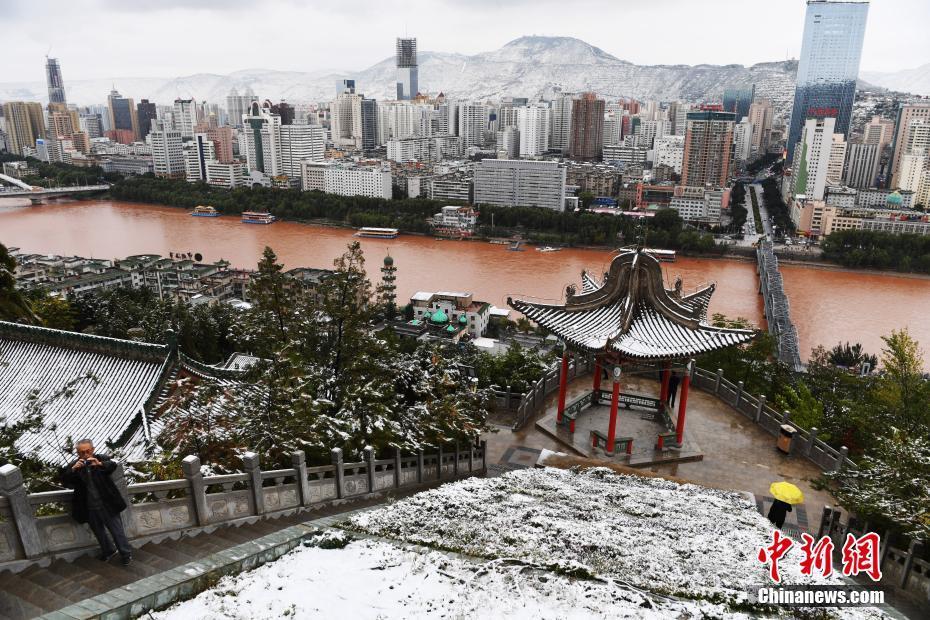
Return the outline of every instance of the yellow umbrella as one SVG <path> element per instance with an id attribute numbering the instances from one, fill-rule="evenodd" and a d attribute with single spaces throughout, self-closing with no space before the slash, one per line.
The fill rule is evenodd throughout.
<path id="1" fill-rule="evenodd" d="M 789 504 L 799 504 L 803 503 L 804 499 L 802 491 L 796 485 L 784 481 L 779 482 L 773 482 L 770 486 L 770 492 L 774 498 Z"/>

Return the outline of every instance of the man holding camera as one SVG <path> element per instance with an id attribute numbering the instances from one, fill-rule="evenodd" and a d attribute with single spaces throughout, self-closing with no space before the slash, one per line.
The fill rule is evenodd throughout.
<path id="1" fill-rule="evenodd" d="M 75 444 L 78 459 L 61 470 L 61 478 L 63 485 L 74 490 L 72 501 L 72 513 L 75 520 L 80 523 L 87 523 L 97 539 L 101 548 L 100 560 L 109 561 L 119 552 L 123 565 L 129 565 L 132 559 L 131 551 L 119 513 L 126 509 L 126 504 L 111 477 L 118 464 L 107 456 L 95 454 L 92 440 L 84 439 Z M 107 532 L 112 536 L 112 542 Z"/>

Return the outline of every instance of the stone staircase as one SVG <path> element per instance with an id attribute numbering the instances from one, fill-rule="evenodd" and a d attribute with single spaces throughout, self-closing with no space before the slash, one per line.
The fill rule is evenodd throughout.
<path id="1" fill-rule="evenodd" d="M 328 509 L 265 520 L 239 526 L 222 526 L 211 532 L 146 544 L 134 550 L 134 560 L 128 567 L 120 564 L 118 556 L 107 563 L 99 561 L 95 555 L 85 555 L 71 562 L 59 559 L 46 566 L 32 566 L 18 573 L 0 572 L 0 619 L 18 620 L 38 617 L 86 601 L 115 589 L 207 557 L 298 524 L 329 515 L 335 515 L 383 502 L 374 500 L 356 502 Z M 51 614 L 58 618 L 73 618 L 73 615 Z"/>

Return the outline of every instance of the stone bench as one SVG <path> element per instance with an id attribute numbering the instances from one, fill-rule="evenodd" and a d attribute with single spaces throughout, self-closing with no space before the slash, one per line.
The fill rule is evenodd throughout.
<path id="1" fill-rule="evenodd" d="M 673 447 L 677 447 L 677 433 L 673 431 L 674 432 L 659 433 L 657 439 L 656 450 L 662 450 L 669 449 Z M 672 445 L 665 445 L 670 444 Z"/>
<path id="2" fill-rule="evenodd" d="M 618 437 L 613 440 L 613 445 L 608 447 L 607 439 L 607 435 L 603 432 L 599 430 L 591 430 L 590 433 L 592 448 L 597 448 L 602 445 L 607 456 L 612 456 L 618 450 L 624 451 L 627 455 L 631 455 L 633 450 L 633 437 Z"/>

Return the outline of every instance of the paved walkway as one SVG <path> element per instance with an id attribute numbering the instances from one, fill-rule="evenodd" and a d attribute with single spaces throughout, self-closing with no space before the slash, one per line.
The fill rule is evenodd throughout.
<path id="1" fill-rule="evenodd" d="M 707 486 L 753 493 L 764 515 L 772 502 L 768 489 L 772 481 L 784 480 L 794 483 L 805 493 L 805 503 L 788 515 L 786 526 L 815 533 L 824 504 L 834 505 L 837 501 L 828 493 L 814 489 L 811 483 L 820 477 L 821 471 L 813 463 L 799 456 L 787 457 L 775 448 L 776 439 L 712 395 L 693 388 L 689 395 L 685 436 L 699 447 L 704 459 L 699 461 L 650 466 L 646 470 L 681 478 Z M 513 433 L 506 427 L 495 427 L 498 432 L 487 434 L 489 475 L 523 467 L 532 467 L 541 449 L 569 452 L 568 447 L 534 427 L 537 420 L 555 411 L 557 404 L 557 393 L 548 398 L 544 410 L 520 431 Z M 658 394 L 658 382 L 638 377 L 625 377 L 620 390 L 644 394 Z M 569 384 L 567 403 L 591 388 L 591 376 L 584 376 Z M 638 415 L 621 409 L 620 422 L 622 426 L 624 416 Z M 586 415 L 582 412 L 579 421 Z"/>

